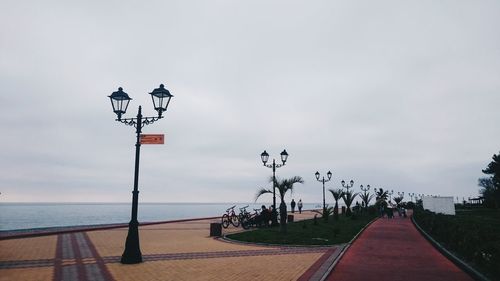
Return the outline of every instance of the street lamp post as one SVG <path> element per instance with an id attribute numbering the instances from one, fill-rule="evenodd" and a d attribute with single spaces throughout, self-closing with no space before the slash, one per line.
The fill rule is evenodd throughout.
<path id="1" fill-rule="evenodd" d="M 282 164 L 276 164 L 276 162 L 274 158 L 272 164 L 265 164 L 267 163 L 269 159 L 269 155 L 266 150 L 261 154 L 261 159 L 265 167 L 272 168 L 273 174 L 273 224 L 277 223 L 276 218 L 276 197 L 275 193 L 276 183 L 276 178 L 275 173 L 277 168 L 280 168 L 284 166 L 286 162 L 288 157 L 288 153 L 284 150 L 280 153 Z"/>
<path id="2" fill-rule="evenodd" d="M 392 199 L 392 195 L 394 192 L 392 189 L 389 193 L 388 191 L 389 199 L 389 203 Z"/>
<path id="3" fill-rule="evenodd" d="M 347 192 L 349 192 L 349 188 L 352 188 L 354 184 L 354 181 L 352 180 L 348 183 L 350 184 L 345 184 L 347 183 L 343 180 L 342 179 L 341 184 L 343 188 L 346 188 Z"/>
<path id="4" fill-rule="evenodd" d="M 403 200 L 404 196 L 404 192 L 398 192 L 398 196 L 402 198 Z"/>
<path id="5" fill-rule="evenodd" d="M 136 128 L 136 142 L 134 180 L 134 185 L 132 201 L 132 212 L 124 251 L 121 259 L 121 263 L 126 264 L 133 264 L 142 262 L 142 255 L 140 249 L 137 214 L 138 210 L 138 196 L 139 192 L 138 188 L 139 166 L 141 139 L 142 128 L 146 125 L 152 124 L 162 118 L 163 118 L 162 113 L 166 111 L 171 98 L 173 97 L 167 89 L 165 89 L 162 83 L 159 88 L 153 90 L 150 94 L 152 98 L 154 108 L 158 113 L 158 117 L 142 117 L 141 106 L 139 106 L 136 118 L 129 118 L 121 119 L 122 115 L 126 113 L 127 108 L 131 98 L 125 93 L 121 87 L 117 91 L 112 93 L 109 97 L 114 111 L 117 115 L 117 121 Z"/>
<path id="6" fill-rule="evenodd" d="M 317 181 L 322 182 L 323 188 L 323 210 L 326 210 L 325 197 L 325 182 L 327 182 L 331 180 L 332 175 L 331 171 L 328 171 L 327 174 L 327 179 L 324 178 L 324 175 L 320 181 L 320 173 L 317 171 L 315 174 Z"/>
<path id="7" fill-rule="evenodd" d="M 364 195 L 363 195 L 364 197 L 362 198 L 367 198 L 368 201 L 368 196 L 367 194 L 370 189 L 370 185 L 369 184 L 365 187 L 362 185 L 360 185 L 360 189 L 363 191 Z M 365 202 L 365 208 L 369 207 L 368 206 L 368 202 Z M 376 188 L 375 191 L 376 193 Z"/>

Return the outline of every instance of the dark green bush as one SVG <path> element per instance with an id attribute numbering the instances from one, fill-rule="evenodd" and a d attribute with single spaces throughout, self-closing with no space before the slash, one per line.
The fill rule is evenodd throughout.
<path id="1" fill-rule="evenodd" d="M 418 224 L 429 234 L 443 246 L 461 258 L 475 267 L 486 275 L 495 278 L 500 278 L 500 219 L 500 213 L 494 210 L 474 210 L 458 211 L 456 216 L 436 214 L 426 210 L 416 209 L 414 212 L 414 217 Z"/>

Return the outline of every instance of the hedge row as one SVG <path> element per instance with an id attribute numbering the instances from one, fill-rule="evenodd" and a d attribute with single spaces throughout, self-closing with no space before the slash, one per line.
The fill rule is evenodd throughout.
<path id="1" fill-rule="evenodd" d="M 500 280 L 500 223 L 492 223 L 492 218 L 487 216 L 464 214 L 457 213 L 456 216 L 437 214 L 426 210 L 416 209 L 414 212 L 414 218 L 421 227 L 436 240 L 447 249 L 453 252 L 459 257 L 467 262 L 484 274 L 496 280 Z"/>

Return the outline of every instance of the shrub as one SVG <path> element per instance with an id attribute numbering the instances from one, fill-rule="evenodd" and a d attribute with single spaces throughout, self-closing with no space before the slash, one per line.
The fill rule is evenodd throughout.
<path id="1" fill-rule="evenodd" d="M 500 213 L 492 211 L 489 213 L 483 210 L 475 211 L 467 211 L 457 212 L 456 216 L 437 214 L 426 210 L 414 209 L 414 217 L 418 224 L 430 235 L 447 249 L 457 254 L 459 257 L 472 264 L 487 275 L 496 276 L 500 276 L 500 267 L 497 266 L 500 264 L 500 234 L 499 236 L 500 226 L 498 219 L 495 215 Z"/>

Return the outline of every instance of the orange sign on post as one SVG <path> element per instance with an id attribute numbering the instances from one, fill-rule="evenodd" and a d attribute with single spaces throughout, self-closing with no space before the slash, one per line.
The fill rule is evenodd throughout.
<path id="1" fill-rule="evenodd" d="M 141 134 L 140 139 L 140 143 L 143 144 L 164 144 L 164 135 L 162 134 Z"/>

